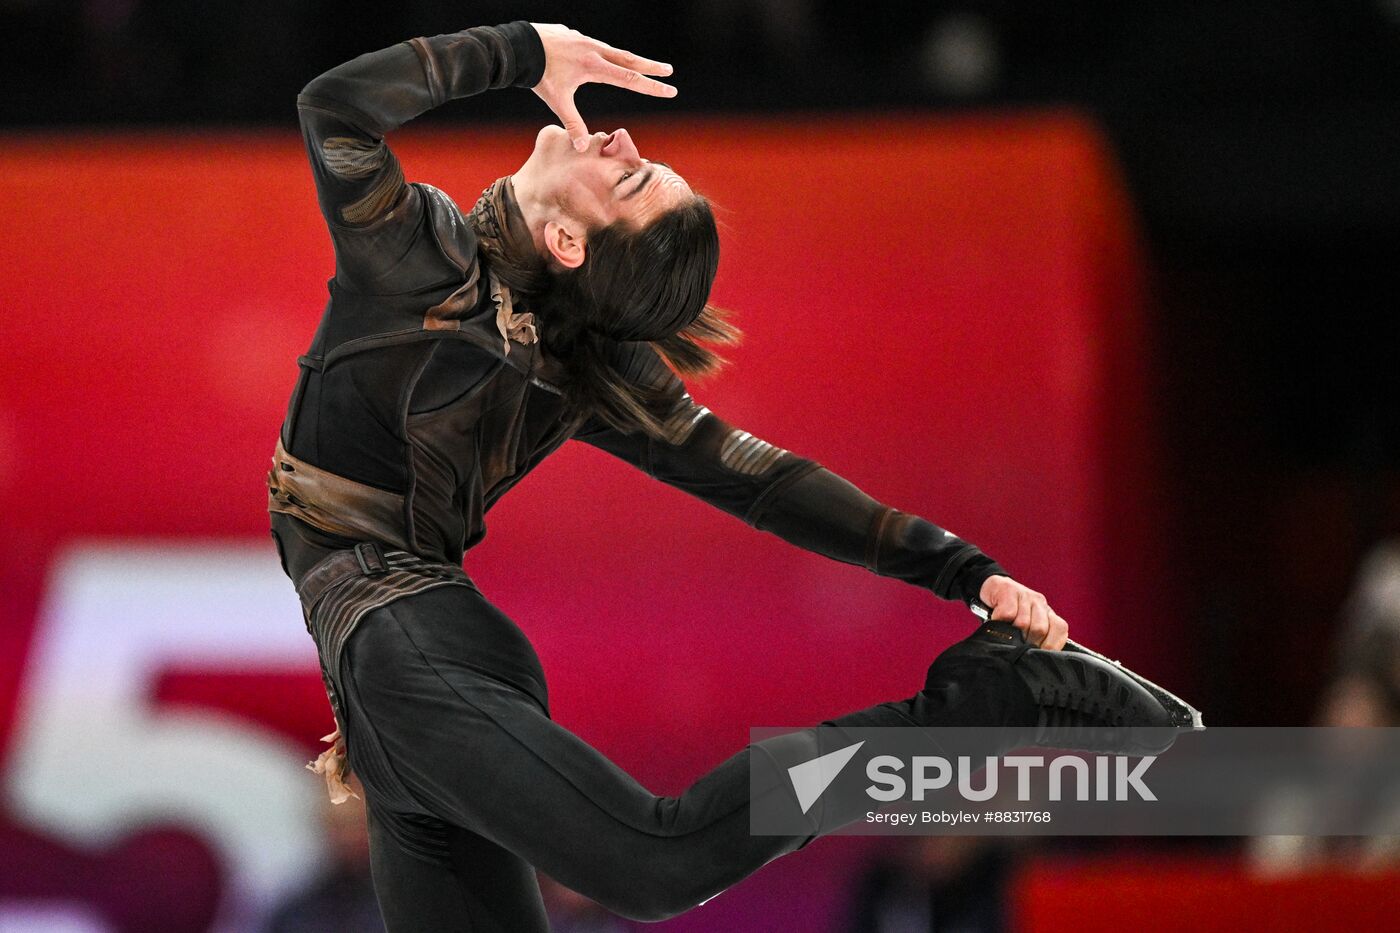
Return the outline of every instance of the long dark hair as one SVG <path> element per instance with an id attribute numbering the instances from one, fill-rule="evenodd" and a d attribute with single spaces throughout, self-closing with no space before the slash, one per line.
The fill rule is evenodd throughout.
<path id="1" fill-rule="evenodd" d="M 705 198 L 697 196 L 636 231 L 620 221 L 588 232 L 585 260 L 578 268 L 550 272 L 541 256 L 499 258 L 494 268 L 524 306 L 535 313 L 545 349 L 562 362 L 566 375 L 565 392 L 575 404 L 620 429 L 661 436 L 660 388 L 627 381 L 610 363 L 620 341 L 648 341 L 678 374 L 702 376 L 716 372 L 725 362 L 709 345 L 737 344 L 740 334 L 726 313 L 707 302 L 719 260 L 719 238 L 713 211 Z"/>

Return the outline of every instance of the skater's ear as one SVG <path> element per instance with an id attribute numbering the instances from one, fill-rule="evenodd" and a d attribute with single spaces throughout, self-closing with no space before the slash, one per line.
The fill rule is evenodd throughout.
<path id="1" fill-rule="evenodd" d="M 553 260 L 566 269 L 578 269 L 586 258 L 586 231 L 578 222 L 566 217 L 561 220 L 552 220 L 546 223 L 544 233 L 544 246 Z"/>

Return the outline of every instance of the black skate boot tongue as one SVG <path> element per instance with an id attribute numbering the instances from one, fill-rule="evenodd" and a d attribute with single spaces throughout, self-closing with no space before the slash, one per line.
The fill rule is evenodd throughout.
<path id="1" fill-rule="evenodd" d="M 923 688 L 916 702 L 916 711 L 923 721 L 955 726 L 993 728 L 1034 729 L 1040 719 L 1036 697 L 1016 670 L 1017 662 L 1029 648 L 1013 626 L 998 622 L 981 627 L 940 654 L 929 667 Z"/>

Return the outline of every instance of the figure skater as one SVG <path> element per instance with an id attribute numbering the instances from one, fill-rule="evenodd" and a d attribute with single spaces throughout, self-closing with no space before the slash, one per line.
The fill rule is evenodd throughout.
<path id="1" fill-rule="evenodd" d="M 671 166 L 642 158 L 626 130 L 590 134 L 572 102 L 576 88 L 590 81 L 669 98 L 668 67 L 557 26 L 517 22 L 406 42 L 357 58 L 312 80 L 297 100 L 319 202 L 336 251 L 328 305 L 301 368 L 269 474 L 271 522 L 283 567 L 297 586 L 338 727 L 317 765 L 338 797 L 348 763 L 364 786 L 375 889 L 389 931 L 541 931 L 547 928 L 534 868 L 627 917 L 656 920 L 687 910 L 811 838 L 749 835 L 749 761 L 764 752 L 758 742 L 718 766 L 677 798 L 654 795 L 550 717 L 544 673 L 528 639 L 462 572 L 463 554 L 483 538 L 485 512 L 540 461 L 570 438 L 601 448 L 657 478 L 801 547 L 990 611 L 1006 630 L 986 626 L 936 659 L 915 695 L 830 721 L 837 726 L 1032 726 L 1042 722 L 1154 721 L 1149 697 L 1134 707 L 1094 685 L 1046 692 L 1025 658 L 1068 664 L 1066 624 L 1036 591 L 1012 579 L 978 548 L 922 518 L 887 507 L 820 465 L 732 426 L 691 399 L 681 378 L 715 370 L 715 350 L 738 333 L 707 301 L 720 254 L 711 208 Z M 563 123 L 542 128 L 524 165 L 489 186 L 468 215 L 436 187 L 406 181 L 384 135 L 442 102 L 505 87 L 533 88 Z"/>

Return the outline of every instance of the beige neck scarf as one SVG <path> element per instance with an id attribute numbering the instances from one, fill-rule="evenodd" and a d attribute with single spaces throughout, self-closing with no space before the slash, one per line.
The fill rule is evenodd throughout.
<path id="1" fill-rule="evenodd" d="M 516 312 L 510 286 L 529 288 L 533 277 L 545 273 L 532 271 L 538 266 L 534 243 L 515 198 L 511 176 L 503 176 L 486 188 L 468 217 L 479 239 L 479 248 L 488 259 L 490 295 L 496 306 L 496 324 L 508 354 L 511 340 L 527 346 L 539 340 L 535 318 L 532 312 Z"/>

